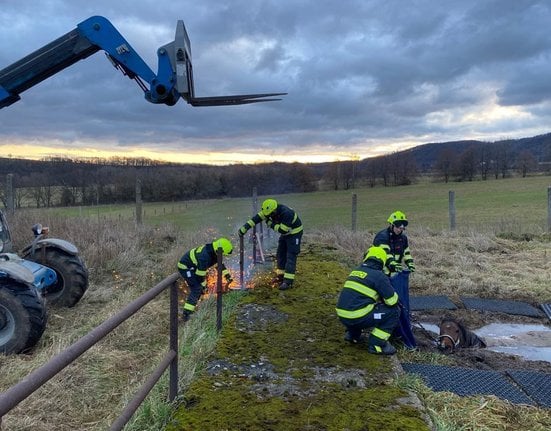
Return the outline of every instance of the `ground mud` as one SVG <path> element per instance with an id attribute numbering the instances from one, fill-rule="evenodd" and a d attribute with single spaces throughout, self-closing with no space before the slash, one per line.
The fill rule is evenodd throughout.
<path id="1" fill-rule="evenodd" d="M 435 342 L 436 334 L 424 328 L 422 322 L 438 325 L 442 317 L 452 317 L 460 320 L 469 329 L 475 331 L 479 328 L 494 323 L 508 323 L 534 325 L 545 325 L 549 327 L 551 322 L 547 317 L 538 318 L 491 312 L 459 309 L 451 311 L 436 310 L 432 311 L 416 311 L 411 314 L 414 330 L 414 334 L 420 351 L 440 353 Z M 454 362 L 454 366 L 473 368 L 484 370 L 504 371 L 511 370 L 522 370 L 547 373 L 551 373 L 551 362 L 534 360 L 527 360 L 520 356 L 492 351 L 486 348 L 460 348 L 447 355 Z M 518 344 L 523 344 L 521 339 Z"/>

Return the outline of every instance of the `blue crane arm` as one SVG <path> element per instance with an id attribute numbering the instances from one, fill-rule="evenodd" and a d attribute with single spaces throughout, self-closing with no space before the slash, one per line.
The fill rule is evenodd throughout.
<path id="1" fill-rule="evenodd" d="M 225 96 L 203 97 L 195 97 L 190 42 L 182 20 L 178 22 L 174 41 L 158 49 L 158 71 L 156 75 L 106 17 L 94 16 L 82 22 L 73 30 L 0 71 L 0 108 L 8 106 L 19 100 L 21 93 L 77 62 L 101 50 L 105 52 L 111 63 L 125 75 L 137 82 L 149 102 L 159 104 L 174 105 L 181 97 L 193 106 L 233 105 L 278 100 L 275 96 L 280 96 L 287 93 L 271 93 Z"/>

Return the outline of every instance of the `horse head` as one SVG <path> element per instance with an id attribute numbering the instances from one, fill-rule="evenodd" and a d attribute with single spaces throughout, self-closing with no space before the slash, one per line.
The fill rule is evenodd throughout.
<path id="1" fill-rule="evenodd" d="M 464 347 L 471 348 L 483 348 L 487 347 L 485 341 L 476 334 L 465 327 L 462 322 L 450 317 L 447 317 L 442 319 L 439 326 L 440 331 L 437 348 L 445 353 L 453 353 L 456 348 Z"/>
<path id="2" fill-rule="evenodd" d="M 464 328 L 462 324 L 458 321 L 452 318 L 445 318 L 441 320 L 439 327 L 438 348 L 438 349 L 445 353 L 451 353 L 457 348 L 461 346 L 462 342 L 462 337 L 464 333 Z"/>

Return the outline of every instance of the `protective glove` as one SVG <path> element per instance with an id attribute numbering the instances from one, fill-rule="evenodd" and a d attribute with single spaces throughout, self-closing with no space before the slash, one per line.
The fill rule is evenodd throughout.
<path id="1" fill-rule="evenodd" d="M 228 273 L 224 275 L 224 277 L 227 283 L 227 285 L 231 284 L 233 281 L 233 277 L 232 279 L 231 274 Z"/>
<path id="2" fill-rule="evenodd" d="M 266 222 L 266 224 L 268 228 L 272 228 L 273 224 L 273 221 L 271 219 L 267 219 Z"/>
<path id="3" fill-rule="evenodd" d="M 410 272 L 415 272 L 415 265 L 413 261 L 408 261 L 406 264 Z"/>
<path id="4" fill-rule="evenodd" d="M 249 228 L 249 225 L 247 224 L 245 224 L 239 229 L 238 234 L 241 236 L 245 235 Z"/>
<path id="5" fill-rule="evenodd" d="M 395 261 L 393 261 L 389 263 L 389 267 L 392 272 L 394 272 L 398 273 L 402 271 L 402 267 L 400 263 Z"/>

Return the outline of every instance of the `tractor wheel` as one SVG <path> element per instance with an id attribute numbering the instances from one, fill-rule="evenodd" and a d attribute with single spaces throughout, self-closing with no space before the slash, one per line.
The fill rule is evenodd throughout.
<path id="1" fill-rule="evenodd" d="M 42 259 L 42 251 L 37 252 L 34 257 L 28 256 L 25 258 L 34 261 L 50 268 L 56 272 L 57 278 L 57 282 L 47 288 L 45 293 L 49 305 L 71 307 L 75 305 L 82 298 L 88 287 L 88 271 L 82 259 L 77 255 L 69 255 L 58 249 L 52 248 L 48 248 L 45 252 L 45 260 Z"/>
<path id="2" fill-rule="evenodd" d="M 47 320 L 47 309 L 44 300 L 34 288 L 16 284 L 0 285 L 0 353 L 5 354 L 11 354 L 24 353 L 31 349 L 40 339 L 45 329 Z"/>

